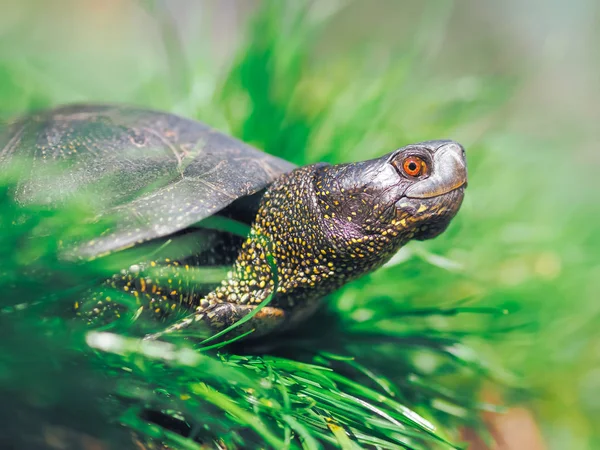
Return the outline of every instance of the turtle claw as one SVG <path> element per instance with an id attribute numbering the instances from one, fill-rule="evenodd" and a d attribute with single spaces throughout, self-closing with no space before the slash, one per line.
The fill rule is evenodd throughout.
<path id="1" fill-rule="evenodd" d="M 176 323 L 159 332 L 146 335 L 143 340 L 156 340 L 166 335 L 190 328 L 194 329 L 197 322 L 203 329 L 212 331 L 212 334 L 218 333 L 230 327 L 255 309 L 257 306 L 245 305 L 241 305 L 227 302 L 218 304 L 200 313 L 196 313 L 188 316 Z M 226 333 L 226 337 L 234 337 L 254 329 L 253 336 L 259 336 L 277 328 L 285 322 L 286 318 L 286 314 L 284 310 L 275 307 L 265 306 L 249 320 L 238 326 Z"/>
<path id="2" fill-rule="evenodd" d="M 203 316 L 203 314 L 198 314 L 200 315 L 195 315 L 189 316 L 180 321 L 175 324 L 168 327 L 162 331 L 145 335 L 142 340 L 154 340 L 158 339 L 167 334 L 170 334 L 174 332 L 188 327 L 195 321 L 202 320 L 199 316 Z"/>

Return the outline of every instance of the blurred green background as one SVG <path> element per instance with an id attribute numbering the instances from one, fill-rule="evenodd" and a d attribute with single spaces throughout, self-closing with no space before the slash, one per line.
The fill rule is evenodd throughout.
<path id="1" fill-rule="evenodd" d="M 392 1 L 315 1 L 306 14 L 298 12 L 303 2 L 263 2 L 243 0 L 105 1 L 59 0 L 54 2 L 5 0 L 0 5 L 0 118 L 5 119 L 36 108 L 71 102 L 120 102 L 138 104 L 195 117 L 295 163 L 356 160 L 380 155 L 408 143 L 437 138 L 455 138 L 468 149 L 469 185 L 464 206 L 448 232 L 431 242 L 409 244 L 387 267 L 341 291 L 333 300 L 340 311 L 350 311 L 358 323 L 372 317 L 385 301 L 401 302 L 408 307 L 440 307 L 467 298 L 481 306 L 498 306 L 511 314 L 483 319 L 466 315 L 452 322 L 467 331 L 465 340 L 507 371 L 502 378 L 515 389 L 507 391 L 508 401 L 530 405 L 538 418 L 551 449 L 600 449 L 600 248 L 599 153 L 595 146 L 600 136 L 600 53 L 600 4 L 593 0 L 561 1 Z M 445 318 L 426 318 L 424 325 L 444 330 Z M 259 8 L 272 9 L 258 21 L 249 20 Z"/>

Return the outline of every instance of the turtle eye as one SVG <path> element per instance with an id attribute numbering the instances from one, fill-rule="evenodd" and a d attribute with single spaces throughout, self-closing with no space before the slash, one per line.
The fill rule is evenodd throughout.
<path id="1" fill-rule="evenodd" d="M 402 168 L 406 175 L 413 177 L 417 177 L 426 174 L 428 169 L 426 162 L 422 159 L 416 156 L 409 156 L 403 160 Z"/>

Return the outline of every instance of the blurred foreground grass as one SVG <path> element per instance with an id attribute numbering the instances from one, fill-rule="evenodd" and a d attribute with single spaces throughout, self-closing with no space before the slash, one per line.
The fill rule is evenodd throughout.
<path id="1" fill-rule="evenodd" d="M 186 347 L 141 345 L 121 327 L 117 335 L 94 334 L 48 313 L 67 308 L 81 290 L 107 273 L 107 267 L 64 263 L 56 258 L 57 242 L 62 233 L 80 232 L 81 205 L 54 213 L 33 207 L 25 222 L 6 196 L 12 182 L 9 173 L 3 179 L 1 267 L 3 292 L 2 338 L 2 397 L 23 406 L 23 413 L 2 420 L 16 437 L 53 418 L 53 426 L 76 426 L 80 432 L 121 443 L 131 443 L 130 434 L 114 424 L 126 424 L 145 442 L 167 441 L 177 448 L 195 448 L 193 442 L 165 432 L 145 420 L 141 410 L 148 407 L 188 419 L 191 434 L 233 447 L 263 441 L 275 448 L 299 444 L 291 438 L 298 435 L 307 449 L 330 443 L 353 449 L 353 442 L 391 448 L 395 445 L 444 447 L 444 441 L 459 442 L 456 432 L 460 425 L 476 423 L 478 413 L 477 388 L 488 377 L 498 382 L 509 400 L 532 405 L 553 448 L 598 448 L 600 340 L 596 330 L 600 318 L 598 265 L 600 209 L 585 183 L 557 182 L 557 175 L 565 172 L 565 150 L 582 144 L 567 125 L 544 138 L 515 132 L 505 126 L 511 111 L 509 101 L 525 75 L 515 70 L 506 72 L 441 70 L 440 36 L 449 31 L 454 9 L 435 1 L 412 15 L 404 39 L 386 40 L 376 32 L 350 48 L 339 37 L 361 10 L 321 1 L 307 10 L 304 3 L 265 2 L 231 61 L 220 71 L 207 33 L 191 48 L 179 45 L 179 31 L 160 2 L 129 3 L 117 12 L 133 15 L 151 29 L 152 43 L 133 48 L 126 18 L 110 22 L 131 53 L 122 56 L 124 66 L 100 52 L 106 41 L 85 56 L 70 45 L 64 53 L 49 40 L 50 53 L 34 49 L 33 39 L 43 18 L 60 18 L 64 10 L 33 4 L 12 22 L 6 21 L 0 43 L 0 114 L 6 118 L 35 108 L 75 101 L 116 101 L 156 107 L 195 117 L 298 164 L 320 161 L 347 161 L 377 156 L 407 143 L 436 138 L 456 138 L 468 148 L 469 182 L 465 204 L 449 230 L 435 241 L 408 245 L 385 268 L 332 296 L 329 314 L 267 356 L 246 356 L 238 352 L 190 352 Z M 568 153 L 580 179 L 590 178 L 592 170 Z M 83 8 L 77 21 L 92 13 Z M 20 311 L 15 305 L 36 304 Z M 81 24 L 72 32 L 84 33 Z M 197 23 L 211 24 L 202 16 Z"/>

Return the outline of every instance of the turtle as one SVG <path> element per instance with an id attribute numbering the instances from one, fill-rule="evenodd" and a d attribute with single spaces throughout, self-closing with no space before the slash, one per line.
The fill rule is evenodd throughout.
<path id="1" fill-rule="evenodd" d="M 78 104 L 33 112 L 8 124 L 0 134 L 0 168 L 6 168 L 15 158 L 26 162 L 24 172 L 13 193 L 19 203 L 36 198 L 57 206 L 80 192 L 90 192 L 98 206 L 98 216 L 114 218 L 98 237 L 75 246 L 80 258 L 96 258 L 152 244 L 154 249 L 176 238 L 186 239 L 185 254 L 151 256 L 116 273 L 105 285 L 131 293 L 140 308 L 167 321 L 161 332 L 145 336 L 150 340 L 180 330 L 207 329 L 214 333 L 227 329 L 251 312 L 255 314 L 234 333 L 253 332 L 256 337 L 302 325 L 318 308 L 323 298 L 347 283 L 382 266 L 408 241 L 432 239 L 443 232 L 460 209 L 467 183 L 467 167 L 464 147 L 452 140 L 431 140 L 400 147 L 376 159 L 336 164 L 319 162 L 301 167 L 257 149 L 203 123 L 173 114 L 126 105 Z M 102 293 L 86 300 L 92 307 L 86 309 L 77 301 L 76 314 L 92 319 L 114 320 L 124 308 Z M 196 267 L 225 266 L 231 267 L 222 279 L 204 290 L 182 275 Z M 246 225 L 240 236 L 197 224 L 217 217 Z M 152 268 L 168 273 L 166 281 L 149 275 Z M 59 163 L 59 170 L 47 170 Z"/>

